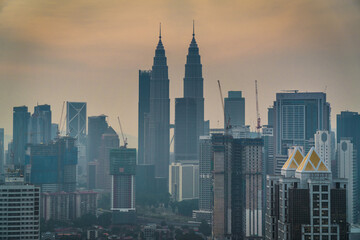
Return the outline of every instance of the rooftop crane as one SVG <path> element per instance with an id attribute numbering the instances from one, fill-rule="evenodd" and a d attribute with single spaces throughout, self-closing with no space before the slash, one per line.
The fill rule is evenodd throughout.
<path id="1" fill-rule="evenodd" d="M 224 117 L 225 133 L 227 133 L 227 131 L 230 127 L 230 115 L 228 119 L 226 119 L 226 115 L 225 110 L 223 97 L 222 92 L 220 81 L 221 80 L 216 81 L 218 82 L 219 91 L 222 105 Z"/>
<path id="2" fill-rule="evenodd" d="M 255 86 L 256 102 L 256 108 L 257 120 L 257 124 L 256 129 L 259 134 L 261 128 L 262 128 L 261 124 L 261 120 L 259 111 L 258 98 L 258 93 L 257 80 L 255 80 Z"/>
<path id="3" fill-rule="evenodd" d="M 124 144 L 123 147 L 126 148 L 128 144 L 127 142 L 127 138 L 124 136 L 121 123 L 119 116 L 117 117 L 120 128 L 121 133 Z"/>

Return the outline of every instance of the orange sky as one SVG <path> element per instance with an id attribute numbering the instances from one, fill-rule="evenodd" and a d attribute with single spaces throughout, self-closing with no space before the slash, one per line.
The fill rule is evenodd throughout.
<path id="1" fill-rule="evenodd" d="M 275 99 L 275 93 L 285 89 L 298 89 L 304 91 L 326 91 L 332 110 L 332 128 L 336 127 L 335 116 L 342 110 L 360 111 L 360 2 L 353 0 L 346 1 L 330 0 L 275 1 L 253 0 L 246 1 L 214 0 L 210 1 L 200 0 L 193 1 L 157 0 L 132 1 L 110 0 L 101 1 L 79 0 L 50 1 L 46 0 L 0 0 L 0 110 L 0 127 L 4 127 L 6 134 L 12 134 L 12 106 L 27 105 L 32 112 L 35 104 L 51 104 L 53 112 L 53 121 L 58 123 L 63 101 L 88 101 L 88 115 L 107 114 L 110 122 L 118 131 L 117 116 L 121 117 L 125 131 L 130 135 L 137 136 L 138 69 L 151 69 L 158 33 L 158 24 L 162 22 L 163 41 L 168 59 L 169 70 L 172 123 L 174 115 L 174 97 L 182 97 L 185 60 L 192 33 L 192 19 L 196 21 L 196 37 L 202 58 L 205 96 L 205 118 L 211 120 L 212 127 L 220 127 L 222 123 L 222 112 L 216 80 L 221 79 L 224 96 L 228 90 L 242 90 L 246 100 L 246 123 L 255 126 L 255 105 L 254 80 L 258 79 L 260 108 L 263 124 L 267 123 L 267 109 Z"/>

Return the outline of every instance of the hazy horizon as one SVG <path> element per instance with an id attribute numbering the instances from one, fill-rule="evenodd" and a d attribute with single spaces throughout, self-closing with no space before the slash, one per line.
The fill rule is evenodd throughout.
<path id="1" fill-rule="evenodd" d="M 53 122 L 59 122 L 63 101 L 87 101 L 87 116 L 104 114 L 108 116 L 109 124 L 118 132 L 117 116 L 120 116 L 124 130 L 129 135 L 137 137 L 138 101 L 138 70 L 151 69 L 158 36 L 159 23 L 162 22 L 162 39 L 166 52 L 169 69 L 171 108 L 170 119 L 174 123 L 174 98 L 183 97 L 183 83 L 185 59 L 192 36 L 192 21 L 195 20 L 195 30 L 203 67 L 205 106 L 205 120 L 210 119 L 211 127 L 223 127 L 222 109 L 216 80 L 221 79 L 224 98 L 229 90 L 241 90 L 246 100 L 246 123 L 253 128 L 256 123 L 254 79 L 258 80 L 260 112 L 263 124 L 267 124 L 267 109 L 274 102 L 276 92 L 288 89 L 320 92 L 326 90 L 327 100 L 331 105 L 332 128 L 336 127 L 336 114 L 346 110 L 360 112 L 360 32 L 360 3 L 355 1 L 342 1 L 330 0 L 289 2 L 284 0 L 267 2 L 261 1 L 184 1 L 178 2 L 162 0 L 150 1 L 114 1 L 98 2 L 86 0 L 53 2 L 42 0 L 0 1 L 0 107 L 2 114 L 0 118 L 0 127 L 5 129 L 5 135 L 12 135 L 12 110 L 13 106 L 28 105 L 30 113 L 37 104 L 51 104 Z"/>

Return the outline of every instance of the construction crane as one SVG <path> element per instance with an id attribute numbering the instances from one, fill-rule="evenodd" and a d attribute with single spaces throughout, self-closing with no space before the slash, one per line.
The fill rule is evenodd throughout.
<path id="1" fill-rule="evenodd" d="M 255 80 L 255 86 L 256 102 L 256 108 L 257 120 L 257 124 L 256 129 L 259 134 L 261 128 L 262 128 L 261 124 L 261 120 L 259 111 L 258 98 L 258 93 L 257 80 Z"/>
<path id="2" fill-rule="evenodd" d="M 226 119 L 226 115 L 225 110 L 223 97 L 222 92 L 220 81 L 220 80 L 217 81 L 218 83 L 219 90 L 221 101 L 222 106 L 223 110 L 225 127 L 225 133 L 227 133 L 227 131 L 230 127 L 230 115 L 228 119 Z"/>
<path id="3" fill-rule="evenodd" d="M 121 122 L 119 116 L 117 117 L 120 128 L 121 133 L 124 145 L 122 146 L 125 148 L 127 148 L 128 143 L 127 142 L 127 138 L 124 136 L 122 127 Z"/>

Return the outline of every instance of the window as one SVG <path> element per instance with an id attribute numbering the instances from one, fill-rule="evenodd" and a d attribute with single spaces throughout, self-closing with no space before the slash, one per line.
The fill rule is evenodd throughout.
<path id="1" fill-rule="evenodd" d="M 328 227 L 322 227 L 322 233 L 328 233 L 329 230 Z"/>
<path id="2" fill-rule="evenodd" d="M 319 190 L 319 185 L 314 185 L 313 187 L 313 191 L 316 192 L 320 191 Z"/>
<path id="3" fill-rule="evenodd" d="M 322 200 L 328 200 L 328 194 L 322 194 Z"/>
<path id="4" fill-rule="evenodd" d="M 328 202 L 322 202 L 321 205 L 322 203 L 322 208 L 328 208 Z"/>
<path id="5" fill-rule="evenodd" d="M 323 192 L 327 192 L 328 190 L 328 186 L 326 185 L 322 185 L 321 190 Z"/>
<path id="6" fill-rule="evenodd" d="M 314 210 L 313 213 L 314 216 L 319 216 L 319 210 Z"/>

